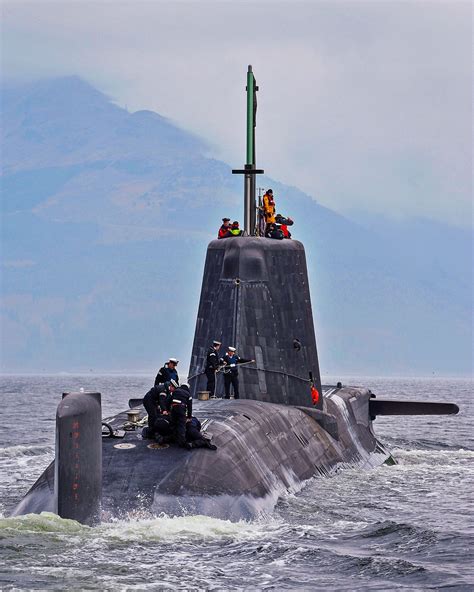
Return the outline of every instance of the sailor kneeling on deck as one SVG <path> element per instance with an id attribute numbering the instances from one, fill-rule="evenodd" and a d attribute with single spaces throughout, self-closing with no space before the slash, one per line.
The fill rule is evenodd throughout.
<path id="1" fill-rule="evenodd" d="M 197 418 L 192 417 L 192 398 L 188 384 L 183 384 L 167 397 L 167 407 L 169 411 L 171 420 L 171 427 L 174 441 L 180 446 L 189 449 L 202 447 L 206 447 L 213 450 L 218 449 L 209 440 L 203 437 L 200 431 L 201 425 Z"/>
<path id="2" fill-rule="evenodd" d="M 217 450 L 217 446 L 211 443 L 210 438 L 204 436 L 201 432 L 201 424 L 199 420 L 193 415 L 190 420 L 187 420 L 186 427 L 186 448 L 189 449 L 206 447 L 212 450 Z"/>
<path id="3" fill-rule="evenodd" d="M 143 435 L 146 438 L 155 438 L 161 441 L 165 438 L 171 438 L 172 432 L 168 407 L 168 399 L 179 385 L 173 378 L 171 381 L 152 387 L 146 394 L 143 400 L 143 404 L 148 414 L 148 428 L 144 428 Z"/>

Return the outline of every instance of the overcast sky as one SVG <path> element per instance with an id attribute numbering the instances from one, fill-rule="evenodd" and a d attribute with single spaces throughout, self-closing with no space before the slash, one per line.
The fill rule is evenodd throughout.
<path id="1" fill-rule="evenodd" d="M 396 216 L 421 215 L 463 225 L 472 224 L 471 132 L 472 112 L 472 23 L 470 2 L 388 2 L 276 2 L 261 1 L 176 2 L 105 1 L 17 2 L 2 3 L 2 69 L 5 79 L 25 80 L 62 75 L 78 74 L 130 110 L 153 109 L 209 140 L 212 154 L 239 168 L 245 159 L 245 79 L 247 64 L 252 64 L 260 88 L 257 137 L 257 162 L 269 176 L 303 189 L 322 204 L 342 212 L 369 210 Z"/>

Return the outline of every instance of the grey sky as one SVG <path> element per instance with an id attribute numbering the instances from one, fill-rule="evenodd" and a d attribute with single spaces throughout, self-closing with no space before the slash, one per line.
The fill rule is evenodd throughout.
<path id="1" fill-rule="evenodd" d="M 26 79 L 77 73 L 130 110 L 153 109 L 210 140 L 212 154 L 240 168 L 244 158 L 244 93 L 246 64 L 252 63 L 260 86 L 257 145 L 259 163 L 270 177 L 301 187 L 321 203 L 339 211 L 370 209 L 397 216 L 423 215 L 466 226 L 472 221 L 471 130 L 472 23 L 470 2 L 212 2 L 61 2 L 3 2 L 2 67 L 5 78 Z"/>

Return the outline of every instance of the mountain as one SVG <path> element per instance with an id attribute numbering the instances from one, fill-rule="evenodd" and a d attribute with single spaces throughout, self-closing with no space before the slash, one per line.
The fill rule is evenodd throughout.
<path id="1" fill-rule="evenodd" d="M 68 77 L 2 89 L 2 305 L 2 371 L 152 371 L 170 355 L 181 357 L 183 374 L 190 356 L 207 242 L 215 236 L 222 217 L 242 218 L 242 179 L 231 174 L 231 166 L 208 157 L 208 144 L 155 113 L 144 110 L 130 114 L 78 77 Z M 265 177 L 261 183 L 274 188 L 279 211 L 294 218 L 293 235 L 306 246 L 322 373 L 467 374 L 471 369 L 472 232 L 425 220 L 414 220 L 398 223 L 367 215 L 351 221 L 324 207 L 297 189 Z"/>

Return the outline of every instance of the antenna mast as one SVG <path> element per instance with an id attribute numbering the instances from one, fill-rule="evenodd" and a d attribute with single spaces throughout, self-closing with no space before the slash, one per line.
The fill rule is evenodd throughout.
<path id="1" fill-rule="evenodd" d="M 247 148 L 245 169 L 232 170 L 233 174 L 244 174 L 244 230 L 247 235 L 252 236 L 256 235 L 256 188 L 255 175 L 264 173 L 264 169 L 256 169 L 256 162 L 255 136 L 256 122 L 257 100 L 257 95 L 258 87 L 251 66 L 249 64 L 247 74 L 247 84 L 246 88 L 247 96 Z"/>

